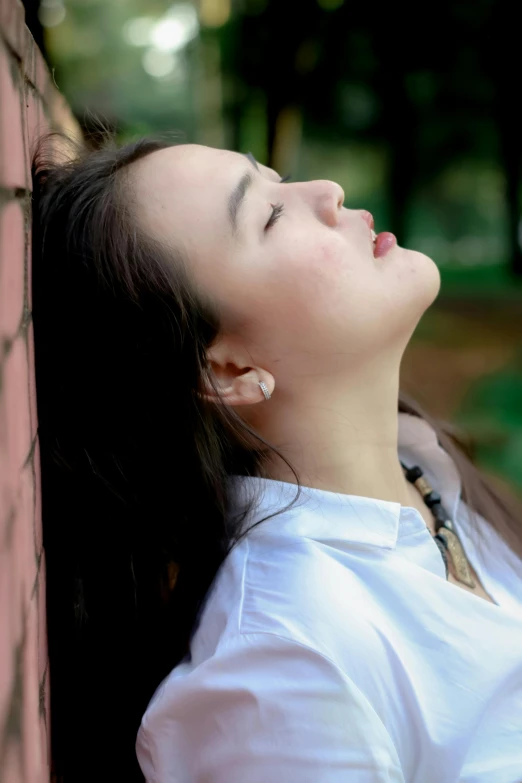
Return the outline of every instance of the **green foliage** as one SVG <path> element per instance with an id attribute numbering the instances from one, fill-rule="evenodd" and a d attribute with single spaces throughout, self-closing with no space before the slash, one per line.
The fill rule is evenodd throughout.
<path id="1" fill-rule="evenodd" d="M 51 54 L 57 85 L 67 98 L 81 122 L 89 127 L 92 115 L 102 116 L 122 134 L 122 139 L 138 134 L 179 129 L 187 133 L 193 129 L 192 107 L 188 81 L 185 77 L 164 79 L 155 78 L 147 73 L 142 65 L 145 47 L 131 46 L 125 36 L 126 24 L 134 18 L 147 17 L 159 20 L 171 4 L 165 0 L 111 0 L 67 0 L 67 12 L 63 23 L 47 30 L 47 44 Z M 190 47 L 183 55 L 182 69 L 191 55 Z"/>
<path id="2" fill-rule="evenodd" d="M 390 3 L 379 9 L 379 23 L 365 5 L 335 0 L 198 0 L 200 33 L 173 55 L 131 38 L 128 24 L 154 24 L 184 3 L 180 0 L 64 0 L 67 14 L 61 23 L 47 29 L 47 43 L 56 82 L 88 131 L 96 114 L 115 128 L 121 141 L 152 132 L 176 134 L 183 140 L 250 151 L 263 163 L 271 163 L 279 131 L 278 118 L 290 108 L 298 118 L 285 157 L 278 162 L 282 175 L 291 174 L 293 179 L 331 178 L 344 187 L 347 207 L 368 209 L 374 214 L 377 230 L 395 230 L 402 244 L 429 254 L 441 268 L 443 296 L 512 299 L 522 294 L 521 254 L 516 235 L 520 212 L 522 153 L 514 111 L 518 92 L 518 28 L 506 23 L 494 0 L 465 4 L 442 0 L 419 35 L 411 35 L 412 16 L 408 6 Z M 501 371 L 473 381 L 456 418 L 478 439 L 478 461 L 522 487 L 522 362 L 514 362 Z M 416 337 L 457 351 L 469 338 L 446 314 L 422 320 Z M 175 67 L 161 75 L 162 63 L 170 58 Z M 216 27 L 203 23 L 209 8 Z"/>

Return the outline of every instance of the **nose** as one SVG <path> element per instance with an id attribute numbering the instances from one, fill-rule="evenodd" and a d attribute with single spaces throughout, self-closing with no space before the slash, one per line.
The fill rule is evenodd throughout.
<path id="1" fill-rule="evenodd" d="M 315 208 L 320 219 L 329 226 L 335 227 L 338 223 L 343 205 L 345 196 L 343 188 L 338 184 L 332 181 L 326 180 L 318 180 L 313 183 L 315 186 Z"/>

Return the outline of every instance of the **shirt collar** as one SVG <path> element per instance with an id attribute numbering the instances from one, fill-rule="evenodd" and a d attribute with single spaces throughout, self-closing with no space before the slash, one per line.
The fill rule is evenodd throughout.
<path id="1" fill-rule="evenodd" d="M 309 487 L 301 487 L 301 495 L 288 511 L 283 511 L 297 496 L 297 486 L 291 483 L 257 477 L 235 475 L 229 478 L 229 486 L 233 499 L 233 510 L 240 510 L 246 501 L 254 500 L 252 511 L 243 522 L 241 530 L 248 529 L 269 515 L 278 513 L 250 531 L 249 535 L 298 535 L 341 546 L 344 541 L 365 547 L 370 546 L 392 549 L 396 546 L 404 508 L 398 503 L 359 496 L 336 493 Z M 460 479 L 454 462 L 439 444 L 434 429 L 424 420 L 406 413 L 399 413 L 399 456 L 407 465 L 419 464 L 429 482 L 441 495 L 445 507 L 454 518 L 460 495 Z"/>

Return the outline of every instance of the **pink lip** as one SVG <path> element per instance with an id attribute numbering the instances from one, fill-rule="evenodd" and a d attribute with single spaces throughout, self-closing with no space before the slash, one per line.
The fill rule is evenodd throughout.
<path id="1" fill-rule="evenodd" d="M 374 219 L 372 215 L 369 211 L 365 210 L 360 211 L 362 219 L 366 222 L 368 226 L 371 230 L 374 229 Z"/>
<path id="2" fill-rule="evenodd" d="M 380 258 L 385 256 L 391 249 L 397 245 L 397 238 L 390 232 L 382 232 L 375 237 L 375 242 L 372 241 L 373 253 L 375 258 Z M 374 230 L 374 219 L 371 213 L 366 210 L 360 210 L 361 217 L 368 226 L 371 232 Z"/>
<path id="3" fill-rule="evenodd" d="M 387 232 L 383 232 L 378 234 L 375 242 L 374 249 L 374 257 L 379 258 L 385 256 L 391 249 L 397 245 L 397 240 L 394 234 Z"/>

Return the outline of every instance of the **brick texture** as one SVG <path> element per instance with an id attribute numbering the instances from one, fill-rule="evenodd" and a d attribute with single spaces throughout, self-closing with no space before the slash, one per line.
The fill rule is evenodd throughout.
<path id="1" fill-rule="evenodd" d="M 0 623 L 0 781 L 7 783 L 43 783 L 49 780 L 49 717 L 48 669 L 45 613 L 45 558 L 42 545 L 39 455 L 33 362 L 34 348 L 31 317 L 30 162 L 33 144 L 40 134 L 51 127 L 63 129 L 77 138 L 79 129 L 62 95 L 56 90 L 42 56 L 25 25 L 23 5 L 17 0 L 0 0 Z"/>

